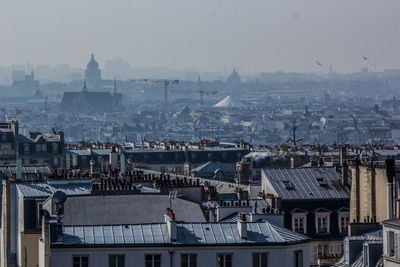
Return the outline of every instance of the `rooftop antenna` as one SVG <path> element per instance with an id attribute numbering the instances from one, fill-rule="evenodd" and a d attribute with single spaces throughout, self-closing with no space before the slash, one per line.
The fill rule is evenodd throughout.
<path id="1" fill-rule="evenodd" d="M 169 192 L 169 208 L 172 209 L 172 201 L 175 202 L 176 202 L 177 195 L 177 191 L 175 190 L 173 190 Z"/>
<path id="2" fill-rule="evenodd" d="M 291 129 L 293 134 L 293 138 L 291 139 L 286 140 L 289 142 L 293 142 L 294 149 L 297 150 L 297 142 L 301 142 L 303 140 L 301 139 L 296 139 L 296 132 L 297 128 L 296 119 L 293 119 L 292 123 L 292 127 Z"/>

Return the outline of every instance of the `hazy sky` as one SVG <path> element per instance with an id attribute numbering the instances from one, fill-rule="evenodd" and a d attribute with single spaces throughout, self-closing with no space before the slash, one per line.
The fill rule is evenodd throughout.
<path id="1" fill-rule="evenodd" d="M 66 63 L 76 67 L 84 67 L 93 51 L 101 67 L 107 59 L 118 57 L 126 59 L 135 67 L 150 67 L 163 66 L 175 69 L 220 70 L 237 67 L 247 72 L 257 72 L 281 70 L 288 71 L 328 71 L 330 63 L 338 72 L 357 71 L 362 67 L 375 65 L 379 68 L 400 68 L 400 0 L 174 0 L 0 0 L 0 65 L 20 64 L 28 62 L 34 65 Z M 321 68 L 314 63 L 318 60 L 325 65 Z M 361 60 L 363 55 L 369 57 L 368 61 Z"/>

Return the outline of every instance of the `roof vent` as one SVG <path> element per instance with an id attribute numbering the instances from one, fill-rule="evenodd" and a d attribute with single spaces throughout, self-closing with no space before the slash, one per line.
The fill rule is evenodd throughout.
<path id="1" fill-rule="evenodd" d="M 327 187 L 328 185 L 326 181 L 325 181 L 323 177 L 317 177 L 316 179 L 320 186 L 323 187 Z"/>
<path id="2" fill-rule="evenodd" d="M 293 184 L 289 181 L 285 180 L 286 181 L 282 181 L 283 184 L 286 189 L 290 190 L 294 190 L 294 188 Z"/>

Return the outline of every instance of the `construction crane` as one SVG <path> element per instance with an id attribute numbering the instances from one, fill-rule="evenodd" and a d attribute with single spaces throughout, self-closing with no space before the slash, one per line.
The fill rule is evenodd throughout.
<path id="1" fill-rule="evenodd" d="M 135 80 L 132 81 L 136 81 L 141 82 L 159 83 L 164 83 L 164 106 L 166 112 L 168 109 L 168 85 L 173 84 L 179 84 L 180 80 L 176 80 L 160 79 L 155 80 L 151 79 L 139 79 Z"/>
<path id="2" fill-rule="evenodd" d="M 213 94 L 214 95 L 218 93 L 218 91 L 207 92 L 202 90 L 197 91 L 200 93 L 200 107 L 203 107 L 204 105 L 204 94 L 209 95 L 209 94 Z"/>
<path id="3" fill-rule="evenodd" d="M 153 82 L 158 83 L 164 83 L 164 104 L 165 110 L 168 110 L 168 85 L 173 84 L 179 84 L 179 80 L 170 80 L 164 79 L 166 80 L 156 80 Z"/>

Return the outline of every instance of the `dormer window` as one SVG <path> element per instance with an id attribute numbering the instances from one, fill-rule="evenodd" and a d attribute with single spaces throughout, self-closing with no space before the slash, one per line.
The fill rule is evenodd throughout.
<path id="1" fill-rule="evenodd" d="M 317 217 L 317 229 L 318 233 L 328 233 L 328 221 L 329 217 L 327 216 L 321 216 L 321 215 Z"/>
<path id="2" fill-rule="evenodd" d="M 331 211 L 328 210 L 323 208 L 319 208 L 314 211 L 315 215 L 315 225 L 316 233 L 319 234 L 325 234 L 330 233 L 330 215 Z"/>
<path id="3" fill-rule="evenodd" d="M 348 226 L 350 218 L 350 213 L 348 208 L 344 207 L 342 207 L 337 211 L 338 213 L 338 220 L 339 232 L 343 234 L 346 234 L 348 230 Z"/>
<path id="4" fill-rule="evenodd" d="M 307 216 L 308 212 L 304 210 L 299 209 L 295 209 L 291 211 L 292 221 L 292 230 L 298 233 L 305 234 L 306 234 L 307 230 Z"/>
<path id="5" fill-rule="evenodd" d="M 294 219 L 294 230 L 295 232 L 304 233 L 305 228 L 304 225 L 305 218 L 303 217 L 297 217 L 295 218 Z"/>

